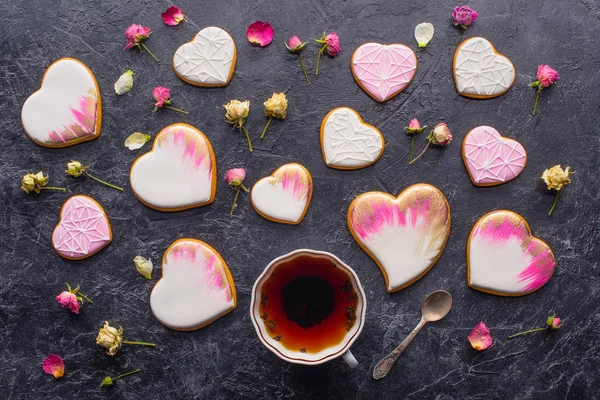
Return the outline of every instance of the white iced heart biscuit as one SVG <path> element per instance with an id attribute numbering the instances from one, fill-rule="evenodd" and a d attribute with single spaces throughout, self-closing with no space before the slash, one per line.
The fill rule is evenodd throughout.
<path id="1" fill-rule="evenodd" d="M 299 224 L 303 218 L 308 208 L 312 195 L 313 188 L 311 175 L 302 165 L 295 163 L 290 163 L 284 165 L 279 168 L 270 176 L 261 179 L 254 184 L 250 195 L 251 203 L 255 210 L 263 217 L 272 221 L 288 224 Z"/>
<path id="2" fill-rule="evenodd" d="M 359 195 L 350 205 L 347 218 L 349 228 L 356 241 L 377 263 L 384 275 L 388 292 L 395 292 L 408 286 L 426 274 L 438 260 L 444 250 L 450 231 L 450 208 L 444 195 L 436 187 L 426 184 L 416 184 L 409 187 L 396 197 L 384 192 L 369 192 Z"/>
<path id="3" fill-rule="evenodd" d="M 207 87 L 215 87 L 226 86 L 229 82 L 233 74 L 236 62 L 236 47 L 233 38 L 223 29 L 216 27 L 208 27 L 203 29 L 189 42 L 184 44 L 178 48 L 174 54 L 172 63 L 174 71 L 182 80 L 193 85 Z"/>
<path id="4" fill-rule="evenodd" d="M 376 162 L 384 152 L 384 138 L 378 129 L 364 122 L 358 113 L 351 108 L 341 107 L 330 111 L 323 120 L 320 133 L 323 156 L 325 162 L 329 167 L 348 170 L 366 167 Z"/>
<path id="5" fill-rule="evenodd" d="M 513 84 L 516 76 L 515 68 L 511 61 L 506 57 L 496 52 L 494 46 L 486 39 L 479 37 L 474 37 L 465 40 L 458 47 L 455 53 L 453 66 L 455 83 L 458 92 L 465 97 L 486 99 L 499 96 L 508 91 Z"/>
<path id="6" fill-rule="evenodd" d="M 131 188 L 138 199 L 147 206 L 162 211 L 176 211 L 201 206 L 213 202 L 216 190 L 216 160 L 211 144 L 204 134 L 193 126 L 182 123 L 177 123 L 168 126 L 159 132 L 154 141 L 152 151 L 138 158 L 131 167 L 130 176 Z"/>
<path id="7" fill-rule="evenodd" d="M 51 64 L 42 77 L 41 87 L 28 98 L 23 105 L 21 115 L 22 124 L 25 132 L 30 139 L 41 146 L 55 148 L 65 147 L 97 138 L 100 134 L 101 122 L 101 101 L 99 88 L 92 72 L 80 61 L 70 58 L 62 58 Z"/>
<path id="8" fill-rule="evenodd" d="M 198 240 L 185 238 L 178 240 L 171 244 L 164 254 L 162 262 L 162 277 L 153 288 L 150 298 L 150 305 L 153 313 L 160 322 L 171 329 L 186 331 L 200 328 L 207 325 L 236 308 L 236 293 L 233 279 L 226 264 L 217 251 L 207 244 Z"/>

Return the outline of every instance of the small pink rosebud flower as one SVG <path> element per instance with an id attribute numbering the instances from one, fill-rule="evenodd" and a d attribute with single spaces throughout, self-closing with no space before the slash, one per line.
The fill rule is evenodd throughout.
<path id="1" fill-rule="evenodd" d="M 55 354 L 49 354 L 46 358 L 42 363 L 43 370 L 46 374 L 51 375 L 56 379 L 61 378 L 64 374 L 65 366 L 63 361 L 61 357 Z"/>
<path id="2" fill-rule="evenodd" d="M 334 32 L 331 33 L 325 36 L 325 41 L 327 45 L 327 49 L 326 50 L 329 56 L 330 56 L 334 57 L 338 55 L 341 50 L 341 48 L 338 35 Z"/>
<path id="3" fill-rule="evenodd" d="M 125 51 L 126 50 L 130 49 L 135 46 L 139 46 L 142 41 L 148 38 L 151 33 L 151 29 L 148 27 L 144 27 L 138 24 L 133 24 L 129 26 L 125 32 L 126 40 L 127 38 L 127 43 L 125 47 Z"/>
<path id="4" fill-rule="evenodd" d="M 62 307 L 67 309 L 71 312 L 75 314 L 79 314 L 80 305 L 78 300 L 75 294 L 68 291 L 64 291 L 55 297 L 57 301 Z"/>
<path id="5" fill-rule="evenodd" d="M 453 24 L 459 26 L 464 29 L 466 29 L 474 22 L 475 22 L 478 17 L 478 13 L 474 10 L 467 6 L 456 6 L 452 14 L 452 20 Z"/>
<path id="6" fill-rule="evenodd" d="M 559 329 L 561 325 L 561 319 L 556 317 L 553 315 L 547 319 L 546 324 L 548 327 L 549 328 L 554 331 Z"/>
<path id="7" fill-rule="evenodd" d="M 452 140 L 452 135 L 448 127 L 445 123 L 441 123 L 436 126 L 432 132 L 431 139 L 432 143 L 438 145 L 445 146 L 449 145 Z"/>
<path id="8" fill-rule="evenodd" d="M 153 97 L 156 101 L 155 106 L 160 108 L 164 106 L 165 104 L 168 105 L 170 104 L 170 96 L 171 98 L 170 89 L 168 88 L 158 86 L 160 87 L 155 87 L 153 90 Z"/>
<path id="9" fill-rule="evenodd" d="M 421 127 L 419 121 L 415 118 L 414 118 L 410 120 L 408 127 L 410 129 L 420 129 Z"/>
<path id="10" fill-rule="evenodd" d="M 302 42 L 298 36 L 294 36 L 289 39 L 288 43 L 286 43 L 286 46 L 289 51 L 293 53 L 297 53 L 303 50 L 304 48 L 308 43 L 306 42 Z"/>
<path id="11" fill-rule="evenodd" d="M 268 22 L 256 21 L 248 26 L 247 33 L 247 37 L 250 43 L 257 44 L 261 47 L 264 47 L 268 45 L 272 42 L 274 35 L 274 30 Z"/>
<path id="12" fill-rule="evenodd" d="M 560 78 L 559 73 L 548 65 L 539 65 L 536 76 L 542 87 L 546 88 L 547 87 L 555 83 Z"/>
<path id="13" fill-rule="evenodd" d="M 183 21 L 185 16 L 181 9 L 176 6 L 172 6 L 161 14 L 162 19 L 165 24 L 169 26 L 177 26 L 182 21 Z"/>
<path id="14" fill-rule="evenodd" d="M 469 342 L 474 349 L 478 351 L 483 351 L 489 348 L 492 344 L 493 340 L 489 330 L 484 322 L 479 322 L 471 332 L 468 337 Z"/>
<path id="15" fill-rule="evenodd" d="M 229 186 L 236 188 L 242 184 L 245 178 L 246 174 L 246 172 L 244 168 L 235 168 L 227 171 L 225 178 L 225 179 Z"/>

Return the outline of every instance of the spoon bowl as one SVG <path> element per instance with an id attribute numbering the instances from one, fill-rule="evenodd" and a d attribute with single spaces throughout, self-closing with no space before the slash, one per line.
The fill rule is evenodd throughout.
<path id="1" fill-rule="evenodd" d="M 445 317 L 451 309 L 452 303 L 452 297 L 447 291 L 439 290 L 428 295 L 424 300 L 422 306 L 422 317 L 425 321 L 430 322 L 438 321 Z"/>

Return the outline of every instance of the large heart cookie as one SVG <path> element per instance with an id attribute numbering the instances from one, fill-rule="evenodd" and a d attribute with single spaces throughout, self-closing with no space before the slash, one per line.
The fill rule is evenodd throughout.
<path id="1" fill-rule="evenodd" d="M 174 71 L 182 80 L 193 85 L 207 87 L 215 87 L 226 86 L 229 82 L 233 74 L 236 62 L 236 47 L 233 38 L 223 29 L 216 27 L 208 27 L 203 29 L 189 42 L 184 44 L 178 48 L 174 54 L 172 63 Z"/>
<path id="2" fill-rule="evenodd" d="M 351 68 L 355 79 L 361 88 L 370 96 L 378 102 L 385 102 L 404 90 L 414 78 L 418 63 L 415 53 L 407 46 L 400 44 L 383 45 L 376 43 L 367 43 L 358 47 L 352 55 Z"/>
<path id="3" fill-rule="evenodd" d="M 487 214 L 480 219 L 472 229 L 467 247 L 467 255 L 468 271 L 467 275 L 468 285 L 474 289 L 493 294 L 507 296 L 522 296 L 533 292 L 539 289 L 548 282 L 554 271 L 556 262 L 551 249 L 545 242 L 532 236 L 527 222 L 519 215 L 513 212 L 504 210 L 498 210 Z"/>
<path id="4" fill-rule="evenodd" d="M 101 101 L 99 88 L 93 73 L 80 61 L 70 58 L 62 58 L 51 64 L 43 75 L 40 89 L 31 95 L 23 104 L 21 116 L 23 128 L 28 137 L 36 143 L 46 147 L 57 148 L 69 146 L 94 139 L 100 135 L 101 121 Z"/>
<path id="5" fill-rule="evenodd" d="M 60 220 L 53 233 L 52 238 L 52 244 L 57 253 L 61 256 L 68 259 L 77 260 L 86 258 L 96 253 L 110 243 L 112 239 L 112 233 L 109 221 L 101 205 L 91 198 L 84 195 L 77 195 L 68 199 L 63 205 L 60 214 Z"/>
<path id="6" fill-rule="evenodd" d="M 275 171 L 271 176 L 263 178 L 254 184 L 250 195 L 251 203 L 256 211 L 263 217 L 272 221 L 289 224 L 299 224 L 303 218 L 308 208 L 312 195 L 313 188 L 311 175 L 306 168 L 299 164 L 295 163 L 290 163 L 282 166 Z"/>
<path id="7" fill-rule="evenodd" d="M 454 56 L 454 77 L 457 90 L 461 95 L 472 98 L 491 98 L 499 96 L 508 91 L 513 84 L 516 76 L 515 68 L 510 60 L 506 57 L 497 53 L 493 45 L 486 39 L 479 37 L 474 37 L 465 40 L 458 47 Z"/>
<path id="8" fill-rule="evenodd" d="M 384 138 L 378 129 L 364 122 L 358 113 L 351 108 L 341 107 L 330 111 L 323 120 L 320 133 L 322 151 L 325 163 L 332 168 L 341 169 L 356 169 L 366 167 L 376 162 L 382 154 L 384 149 Z"/>
<path id="9" fill-rule="evenodd" d="M 153 148 L 150 152 L 138 158 L 131 167 L 130 176 L 131 188 L 138 199 L 147 206 L 162 211 L 176 211 L 201 206 L 213 202 L 216 190 L 216 164 L 214 152 L 208 139 L 201 131 L 190 125 L 182 123 L 177 123 L 168 126 L 161 130 L 154 140 Z"/>
<path id="10" fill-rule="evenodd" d="M 522 172 L 525 167 L 527 160 L 527 155 L 525 150 L 520 143 L 512 139 L 501 136 L 497 130 L 489 126 L 478 126 L 470 131 L 464 139 L 462 152 L 464 162 L 472 182 L 477 186 L 492 186 L 501 184 L 514 179 Z"/>
<path id="11" fill-rule="evenodd" d="M 217 251 L 207 244 L 198 240 L 185 238 L 178 240 L 171 244 L 164 254 L 162 262 L 162 277 L 153 288 L 150 298 L 150 305 L 153 313 L 160 322 L 169 328 L 182 331 L 197 329 L 207 325 L 236 308 L 236 293 L 233 279 L 226 264 Z"/>
<path id="12" fill-rule="evenodd" d="M 377 263 L 384 275 L 388 292 L 395 292 L 408 286 L 426 274 L 440 257 L 448 238 L 450 230 L 450 208 L 445 196 L 436 188 L 428 184 L 416 184 L 407 188 L 397 197 L 381 192 L 368 192 L 358 196 L 350 205 L 347 218 L 350 231 L 357 242 Z"/>

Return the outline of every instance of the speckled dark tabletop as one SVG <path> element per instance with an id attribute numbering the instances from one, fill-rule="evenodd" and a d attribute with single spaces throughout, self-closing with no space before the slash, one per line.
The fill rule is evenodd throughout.
<path id="1" fill-rule="evenodd" d="M 598 398 L 600 361 L 598 155 L 600 5 L 596 0 L 508 2 L 471 1 L 468 5 L 479 11 L 480 17 L 466 33 L 449 24 L 453 1 L 380 1 L 373 4 L 358 0 L 277 2 L 255 1 L 178 2 L 188 21 L 175 28 L 164 26 L 159 16 L 169 2 L 129 1 L 33 1 L 0 3 L 0 188 L 1 261 L 0 284 L 0 385 L 3 399 L 219 399 L 246 398 L 567 399 Z M 365 329 L 352 348 L 361 365 L 352 371 L 339 359 L 317 367 L 291 365 L 277 358 L 258 341 L 248 313 L 252 285 L 269 260 L 300 247 L 331 251 L 356 269 L 369 300 Z M 247 168 L 249 185 L 286 162 L 301 162 L 313 173 L 314 195 L 306 217 L 299 226 L 284 226 L 260 218 L 243 195 L 234 217 L 227 214 L 234 194 L 220 178 L 214 204 L 168 215 L 142 206 L 128 187 L 129 165 L 150 146 L 132 152 L 123 147 L 123 140 L 135 130 L 151 134 L 176 121 L 191 123 L 206 133 L 215 148 L 219 177 L 233 165 Z M 436 266 L 423 278 L 402 292 L 387 294 L 380 270 L 353 240 L 346 225 L 346 209 L 353 198 L 364 191 L 381 190 L 395 194 L 418 181 L 435 185 L 447 196 L 452 210 L 452 228 L 448 245 Z M 237 283 L 238 308 L 204 329 L 178 333 L 162 326 L 149 311 L 149 295 L 153 284 L 138 275 L 131 260 L 138 254 L 150 256 L 157 265 L 168 244 L 181 237 L 199 238 L 215 247 L 226 261 Z M 478 292 L 467 287 L 465 249 L 469 231 L 480 216 L 494 209 L 511 209 L 527 219 L 535 235 L 547 241 L 556 253 L 557 269 L 551 281 L 537 293 L 521 298 L 502 298 Z M 64 149 L 47 149 L 37 146 L 22 133 L 19 111 L 27 96 L 39 87 L 41 76 L 51 62 L 66 55 L 80 59 L 92 69 L 101 87 L 104 117 L 100 139 Z M 419 69 L 409 89 L 382 105 L 372 100 L 355 83 L 348 65 L 353 49 L 367 41 L 406 43 L 414 49 L 413 26 L 426 20 L 435 24 L 436 35 L 426 50 L 418 50 Z M 320 154 L 319 129 L 323 116 L 336 106 L 350 106 L 383 132 L 387 146 L 381 159 L 368 169 L 346 172 L 326 168 Z M 470 36 L 485 36 L 517 66 L 515 86 L 502 97 L 481 102 L 457 95 L 451 73 L 451 58 L 459 42 Z M 529 154 L 528 166 L 515 181 L 492 189 L 472 186 L 460 156 L 462 138 L 472 127 L 487 124 L 522 142 Z M 172 72 L 170 60 L 176 48 L 210 24 L 228 30 L 237 42 L 238 62 L 231 84 L 221 89 L 201 89 L 184 83 Z M 52 250 L 51 237 L 61 205 L 71 194 L 87 193 L 104 205 L 114 230 L 114 241 L 105 249 L 85 261 L 65 261 Z M 418 335 L 387 378 L 375 382 L 371 376 L 373 365 L 407 335 L 418 321 L 420 304 L 426 294 L 439 288 L 450 291 L 455 305 L 445 320 L 428 326 Z M 247 126 L 256 137 L 266 122 L 261 103 L 275 91 L 286 90 L 290 102 L 286 121 L 273 123 L 265 141 L 255 140 L 256 150 L 249 154 L 243 136 L 223 122 L 223 105 L 232 98 L 252 100 Z M 318 37 L 325 30 L 338 32 L 343 50 L 338 58 L 322 60 L 322 73 L 306 86 L 295 57 L 282 45 L 289 36 Z M 444 121 L 451 127 L 456 139 L 447 149 L 433 148 L 412 167 L 407 162 L 410 140 L 402 129 L 412 116 L 429 125 Z M 127 338 L 157 342 L 156 349 L 128 346 L 112 359 L 94 344 L 97 331 L 104 320 L 124 327 Z M 559 163 L 578 172 L 563 193 L 553 217 L 546 214 L 554 199 L 539 178 L 543 170 Z M 529 115 L 535 94 L 529 86 L 539 63 L 548 63 L 561 73 L 559 85 L 542 93 L 538 116 Z M 159 64 L 135 51 L 123 51 L 125 29 L 134 21 L 154 29 L 147 44 L 161 60 Z M 72 316 L 54 301 L 66 281 L 80 284 L 95 303 Z M 68 187 L 68 193 L 52 192 L 26 196 L 18 187 L 23 173 L 46 171 L 53 185 Z M 89 180 L 65 176 L 65 164 L 73 158 L 92 165 L 97 175 L 126 188 L 122 194 Z M 275 41 L 265 49 L 250 46 L 244 37 L 247 26 L 255 20 L 268 20 L 275 29 Z M 152 113 L 151 89 L 158 85 L 170 86 L 177 105 L 190 111 L 189 117 L 170 111 Z M 565 320 L 563 329 L 508 341 L 508 334 L 542 324 L 552 310 Z M 482 354 L 469 347 L 466 337 L 477 322 L 486 321 L 496 342 Z M 64 356 L 67 372 L 58 382 L 42 372 L 41 362 L 49 352 Z M 127 66 L 135 70 L 135 88 L 125 96 L 116 97 L 111 86 Z M 144 371 L 107 388 L 98 388 L 103 377 L 138 368 Z M 304 51 L 309 70 L 314 70 L 317 48 L 314 44 Z"/>

